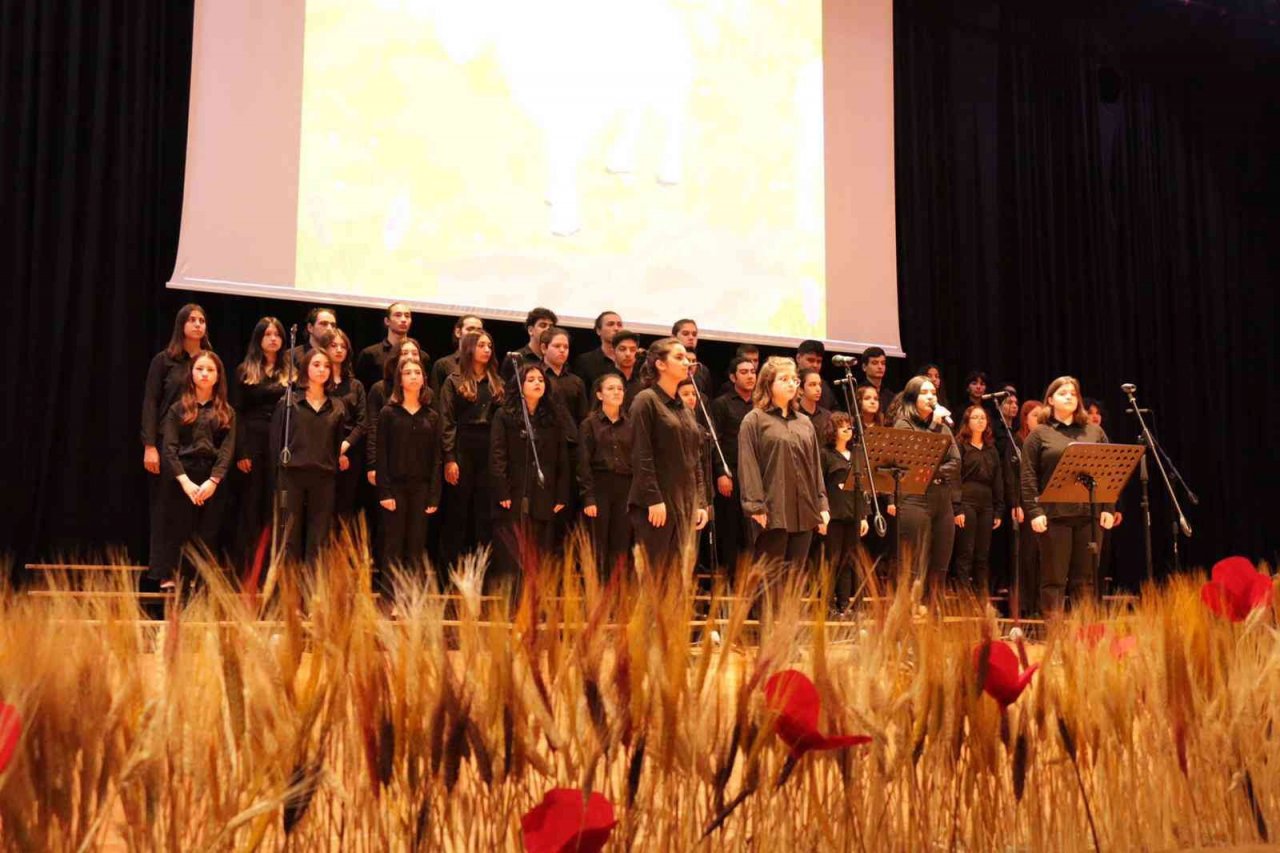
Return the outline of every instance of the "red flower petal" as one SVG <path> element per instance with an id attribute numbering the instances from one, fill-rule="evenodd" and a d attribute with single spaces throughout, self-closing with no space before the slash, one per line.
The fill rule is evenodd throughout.
<path id="1" fill-rule="evenodd" d="M 1096 648 L 1106 634 L 1106 626 L 1102 623 L 1092 623 L 1081 627 L 1077 630 L 1077 639 L 1092 649 Z"/>
<path id="2" fill-rule="evenodd" d="M 1007 707 L 1016 701 L 1028 685 L 1039 664 L 1034 664 L 1019 673 L 1019 661 L 1015 653 L 1006 643 L 997 641 L 987 641 L 975 647 L 973 655 L 974 668 L 981 674 L 984 649 L 987 655 L 987 666 L 982 686 L 984 691 L 1003 706 Z"/>
<path id="3" fill-rule="evenodd" d="M 1274 590 L 1271 579 L 1255 569 L 1252 563 L 1244 557 L 1235 556 L 1223 559 L 1213 567 L 1210 581 L 1201 588 L 1201 600 L 1217 615 L 1237 622 L 1246 619 L 1252 610 L 1270 605 Z"/>
<path id="4" fill-rule="evenodd" d="M 612 805 L 601 793 L 593 792 L 585 798 L 583 790 L 559 788 L 548 791 L 540 804 L 522 816 L 521 821 L 524 849 L 530 853 L 571 853 L 576 850 L 585 853 L 598 853 L 603 847 L 617 823 Z"/>
<path id="5" fill-rule="evenodd" d="M 1121 660 L 1136 651 L 1138 643 L 1137 637 L 1132 635 L 1122 637 L 1118 636 L 1113 636 L 1110 646 L 1110 654 L 1117 660 Z"/>
<path id="6" fill-rule="evenodd" d="M 769 678 L 764 686 L 767 708 L 778 713 L 776 729 L 779 736 L 797 758 L 812 750 L 832 750 L 870 742 L 870 737 L 859 735 L 843 735 L 823 736 L 818 730 L 817 725 L 820 714 L 820 697 L 811 680 L 801 672 L 793 669 L 776 673 Z"/>
<path id="7" fill-rule="evenodd" d="M 0 774 L 3 774 L 8 766 L 17 747 L 22 728 L 22 721 L 17 709 L 10 705 L 0 702 Z"/>

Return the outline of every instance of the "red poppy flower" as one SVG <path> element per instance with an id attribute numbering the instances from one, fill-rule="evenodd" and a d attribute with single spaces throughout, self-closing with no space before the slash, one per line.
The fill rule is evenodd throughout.
<path id="1" fill-rule="evenodd" d="M 0 702 L 0 774 L 3 774 L 10 762 L 18 744 L 22 727 L 22 721 L 17 709 L 10 705 Z"/>
<path id="2" fill-rule="evenodd" d="M 862 735 L 822 735 L 817 728 L 820 712 L 820 701 L 816 688 L 808 677 L 796 670 L 790 669 L 772 675 L 764 686 L 767 709 L 778 712 L 777 733 L 789 747 L 793 756 L 799 758 L 809 750 L 828 750 L 869 743 L 872 738 Z"/>
<path id="3" fill-rule="evenodd" d="M 1113 636 L 1110 646 L 1110 654 L 1117 660 L 1121 660 L 1136 651 L 1138 643 L 1137 637 L 1133 635 L 1122 636 Z"/>
<path id="4" fill-rule="evenodd" d="M 1108 633 L 1107 625 L 1100 623 L 1092 623 L 1080 627 L 1077 631 L 1077 639 L 1088 647 L 1091 651 L 1096 649 Z M 1121 636 L 1113 633 L 1108 647 L 1111 655 L 1117 660 L 1121 660 L 1134 652 L 1137 646 L 1137 638 L 1131 635 Z"/>
<path id="5" fill-rule="evenodd" d="M 598 853 L 603 847 L 617 823 L 612 805 L 602 794 L 595 792 L 585 797 L 583 790 L 558 788 L 547 792 L 540 804 L 523 815 L 521 820 L 524 849 L 530 853 Z"/>
<path id="6" fill-rule="evenodd" d="M 1201 591 L 1202 601 L 1217 615 L 1235 622 L 1244 621 L 1255 608 L 1269 606 L 1273 593 L 1273 584 L 1269 577 L 1255 569 L 1252 563 L 1244 557 L 1235 556 L 1221 560 L 1212 569 L 1211 580 L 1203 585 Z"/>
<path id="7" fill-rule="evenodd" d="M 1016 654 L 1006 643 L 999 641 L 987 641 L 976 646 L 973 653 L 974 666 L 978 673 L 982 689 L 1005 708 L 1016 701 L 1028 685 L 1034 672 L 1039 668 L 1039 664 L 1033 664 L 1019 672 L 1020 663 Z"/>
<path id="8" fill-rule="evenodd" d="M 1081 626 L 1077 631 L 1077 639 L 1081 642 L 1088 646 L 1089 649 L 1095 649 L 1104 637 L 1106 633 L 1106 625 L 1102 623 L 1093 623 Z"/>

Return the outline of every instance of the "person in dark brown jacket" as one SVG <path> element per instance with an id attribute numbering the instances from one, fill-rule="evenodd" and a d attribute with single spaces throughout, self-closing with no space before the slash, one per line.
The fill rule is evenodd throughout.
<path id="1" fill-rule="evenodd" d="M 688 376 L 688 362 L 683 345 L 673 338 L 663 338 L 649 346 L 641 375 L 646 387 L 636 394 L 629 411 L 633 423 L 634 439 L 632 460 L 633 478 L 628 500 L 633 529 L 653 571 L 666 572 L 676 567 L 682 569 L 695 557 L 694 532 L 702 529 L 708 521 L 702 468 L 699 464 L 702 438 L 698 423 L 677 396 L 678 384 Z"/>
<path id="2" fill-rule="evenodd" d="M 1073 601 L 1092 599 L 1095 587 L 1094 567 L 1089 544 L 1101 538 L 1096 526 L 1109 531 L 1114 523 L 1114 504 L 1099 504 L 1097 518 L 1091 518 L 1089 504 L 1041 504 L 1038 498 L 1047 485 L 1068 445 L 1075 442 L 1108 443 L 1109 439 L 1100 426 L 1089 423 L 1078 379 L 1063 375 L 1050 383 L 1045 395 L 1045 407 L 1040 416 L 1040 424 L 1024 440 L 1021 473 L 1022 506 L 1038 541 L 1040 556 L 1040 613 L 1046 616 L 1062 612 L 1064 592 L 1069 582 Z"/>
<path id="3" fill-rule="evenodd" d="M 744 513 L 757 525 L 754 558 L 778 560 L 800 566 L 806 560 L 814 532 L 829 521 L 830 517 L 818 440 L 811 420 L 797 412 L 798 377 L 794 360 L 772 356 L 762 367 L 753 394 L 754 409 L 744 418 L 739 431 L 738 480 Z"/>

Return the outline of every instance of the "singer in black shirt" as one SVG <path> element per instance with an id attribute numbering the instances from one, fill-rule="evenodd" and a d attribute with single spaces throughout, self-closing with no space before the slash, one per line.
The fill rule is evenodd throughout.
<path id="1" fill-rule="evenodd" d="M 715 486 L 714 507 L 718 553 L 721 570 L 735 571 L 744 550 L 754 544 L 754 538 L 747 539 L 752 532 L 745 523 L 737 484 L 739 431 L 742 421 L 753 407 L 751 400 L 757 379 L 755 362 L 744 356 L 737 356 L 730 362 L 729 371 L 732 386 L 731 390 L 712 401 L 710 408 L 711 418 L 728 467 L 722 463 L 718 453 L 712 457 Z"/>
<path id="2" fill-rule="evenodd" d="M 1065 589 L 1069 583 L 1073 602 L 1092 600 L 1096 586 L 1095 569 L 1090 550 L 1090 543 L 1102 535 L 1097 527 L 1110 531 L 1114 521 L 1114 504 L 1098 504 L 1098 518 L 1091 518 L 1089 504 L 1040 503 L 1038 498 L 1048 484 L 1067 446 L 1075 442 L 1108 443 L 1108 438 L 1101 428 L 1090 423 L 1083 404 L 1079 380 L 1064 375 L 1051 382 L 1046 392 L 1044 422 L 1028 435 L 1024 442 L 1021 475 L 1022 505 L 1038 541 L 1040 554 L 1040 612 L 1045 616 L 1062 613 Z"/>
<path id="3" fill-rule="evenodd" d="M 359 379 L 366 390 L 382 378 L 386 362 L 398 352 L 397 345 L 409 335 L 412 322 L 412 311 L 405 303 L 397 302 L 387 307 L 384 322 L 387 331 L 384 339 L 360 351 L 355 361 L 354 372 L 355 378 Z"/>
<path id="4" fill-rule="evenodd" d="M 827 433 L 823 437 L 822 462 L 824 482 L 831 516 L 825 530 L 825 558 L 834 576 L 835 607 L 843 613 L 848 607 L 854 586 L 857 544 L 868 532 L 868 501 L 865 496 L 865 464 L 857 446 L 853 444 L 855 435 L 852 421 L 846 413 L 834 412 L 826 425 Z M 850 470 L 857 470 L 859 482 L 849 483 Z"/>
<path id="5" fill-rule="evenodd" d="M 239 506 L 238 549 L 242 557 L 250 553 L 272 519 L 276 460 L 270 457 L 270 426 L 273 414 L 288 385 L 294 381 L 293 362 L 284 353 L 284 327 L 276 317 L 263 317 L 258 321 L 250 338 L 245 357 L 236 370 L 236 380 L 232 387 L 232 402 L 237 412 L 236 461 Z"/>
<path id="6" fill-rule="evenodd" d="M 960 512 L 956 516 L 955 571 L 958 584 L 973 588 L 983 601 L 990 592 L 990 554 L 993 531 L 1001 526 L 1004 512 L 1005 469 L 995 443 L 986 409 L 980 403 L 967 407 L 958 437 L 961 455 L 960 478 L 962 495 Z"/>
<path id="7" fill-rule="evenodd" d="M 335 374 L 333 387 L 329 393 L 343 401 L 347 419 L 344 430 L 344 438 L 340 447 L 339 468 L 335 478 L 335 494 L 334 511 L 339 520 L 349 521 L 355 515 L 357 487 L 363 477 L 366 427 L 368 416 L 365 385 L 354 374 L 351 364 L 351 345 L 349 336 L 342 329 L 336 328 L 322 335 L 322 343 L 332 362 Z"/>
<path id="8" fill-rule="evenodd" d="M 435 514 L 440 504 L 442 476 L 441 438 L 442 420 L 438 412 L 430 406 L 430 391 L 426 386 L 423 365 L 410 358 L 401 360 L 388 403 L 379 412 L 378 473 L 378 495 L 383 517 L 380 560 L 384 588 L 388 587 L 385 573 L 396 565 L 420 572 L 425 558 L 429 516 Z"/>
<path id="9" fill-rule="evenodd" d="M 376 467 L 378 419 L 382 408 L 387 404 L 401 364 L 406 360 L 414 360 L 426 367 L 422 360 L 422 350 L 414 338 L 406 338 L 394 347 L 392 353 L 383 366 L 382 377 L 366 389 L 365 402 L 366 406 L 364 452 L 367 483 L 376 486 Z"/>
<path id="10" fill-rule="evenodd" d="M 595 381 L 596 408 L 583 420 L 579 429 L 578 470 L 583 510 L 590 522 L 598 568 L 606 579 L 614 570 L 627 565 L 632 543 L 632 529 L 627 513 L 627 502 L 632 480 L 632 453 L 634 436 L 632 420 L 622 408 L 624 393 L 622 376 L 606 372 Z"/>
<path id="11" fill-rule="evenodd" d="M 506 580 L 517 586 L 525 561 L 536 563 L 554 547 L 552 521 L 565 507 L 569 499 L 572 466 L 561 415 L 546 402 L 546 382 L 542 367 L 534 363 L 518 367 L 514 392 L 509 392 L 506 401 L 494 414 L 491 430 L 489 465 L 492 492 L 497 506 L 494 523 L 495 551 L 494 580 Z M 529 425 L 534 432 L 531 440 L 522 408 L 527 409 Z"/>

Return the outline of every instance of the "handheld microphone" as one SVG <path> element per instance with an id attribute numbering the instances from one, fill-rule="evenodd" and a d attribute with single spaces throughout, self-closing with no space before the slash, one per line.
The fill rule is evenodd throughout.
<path id="1" fill-rule="evenodd" d="M 993 400 L 998 400 L 1003 399 L 1009 396 L 1011 392 L 1005 391 L 999 391 L 981 395 L 980 399 L 984 401 Z"/>
<path id="2" fill-rule="evenodd" d="M 291 336 L 296 336 L 298 328 L 298 323 L 293 323 L 290 328 L 290 332 Z"/>
<path id="3" fill-rule="evenodd" d="M 1132 395 L 1136 390 L 1136 385 L 1130 383 L 1126 383 L 1121 385 L 1122 392 L 1128 395 Z"/>
<path id="4" fill-rule="evenodd" d="M 857 381 L 847 378 L 842 378 L 834 380 L 832 384 L 837 386 L 842 385 L 846 385 L 855 386 Z"/>
<path id="5" fill-rule="evenodd" d="M 950 412 L 944 407 L 939 406 L 935 401 L 932 410 L 936 417 L 939 409 L 941 409 L 942 413 L 941 418 L 942 422 L 950 428 L 954 428 L 954 422 L 950 416 Z"/>
<path id="6" fill-rule="evenodd" d="M 855 366 L 858 362 L 858 357 L 851 355 L 833 355 L 831 358 L 832 365 L 838 367 L 850 367 Z"/>

